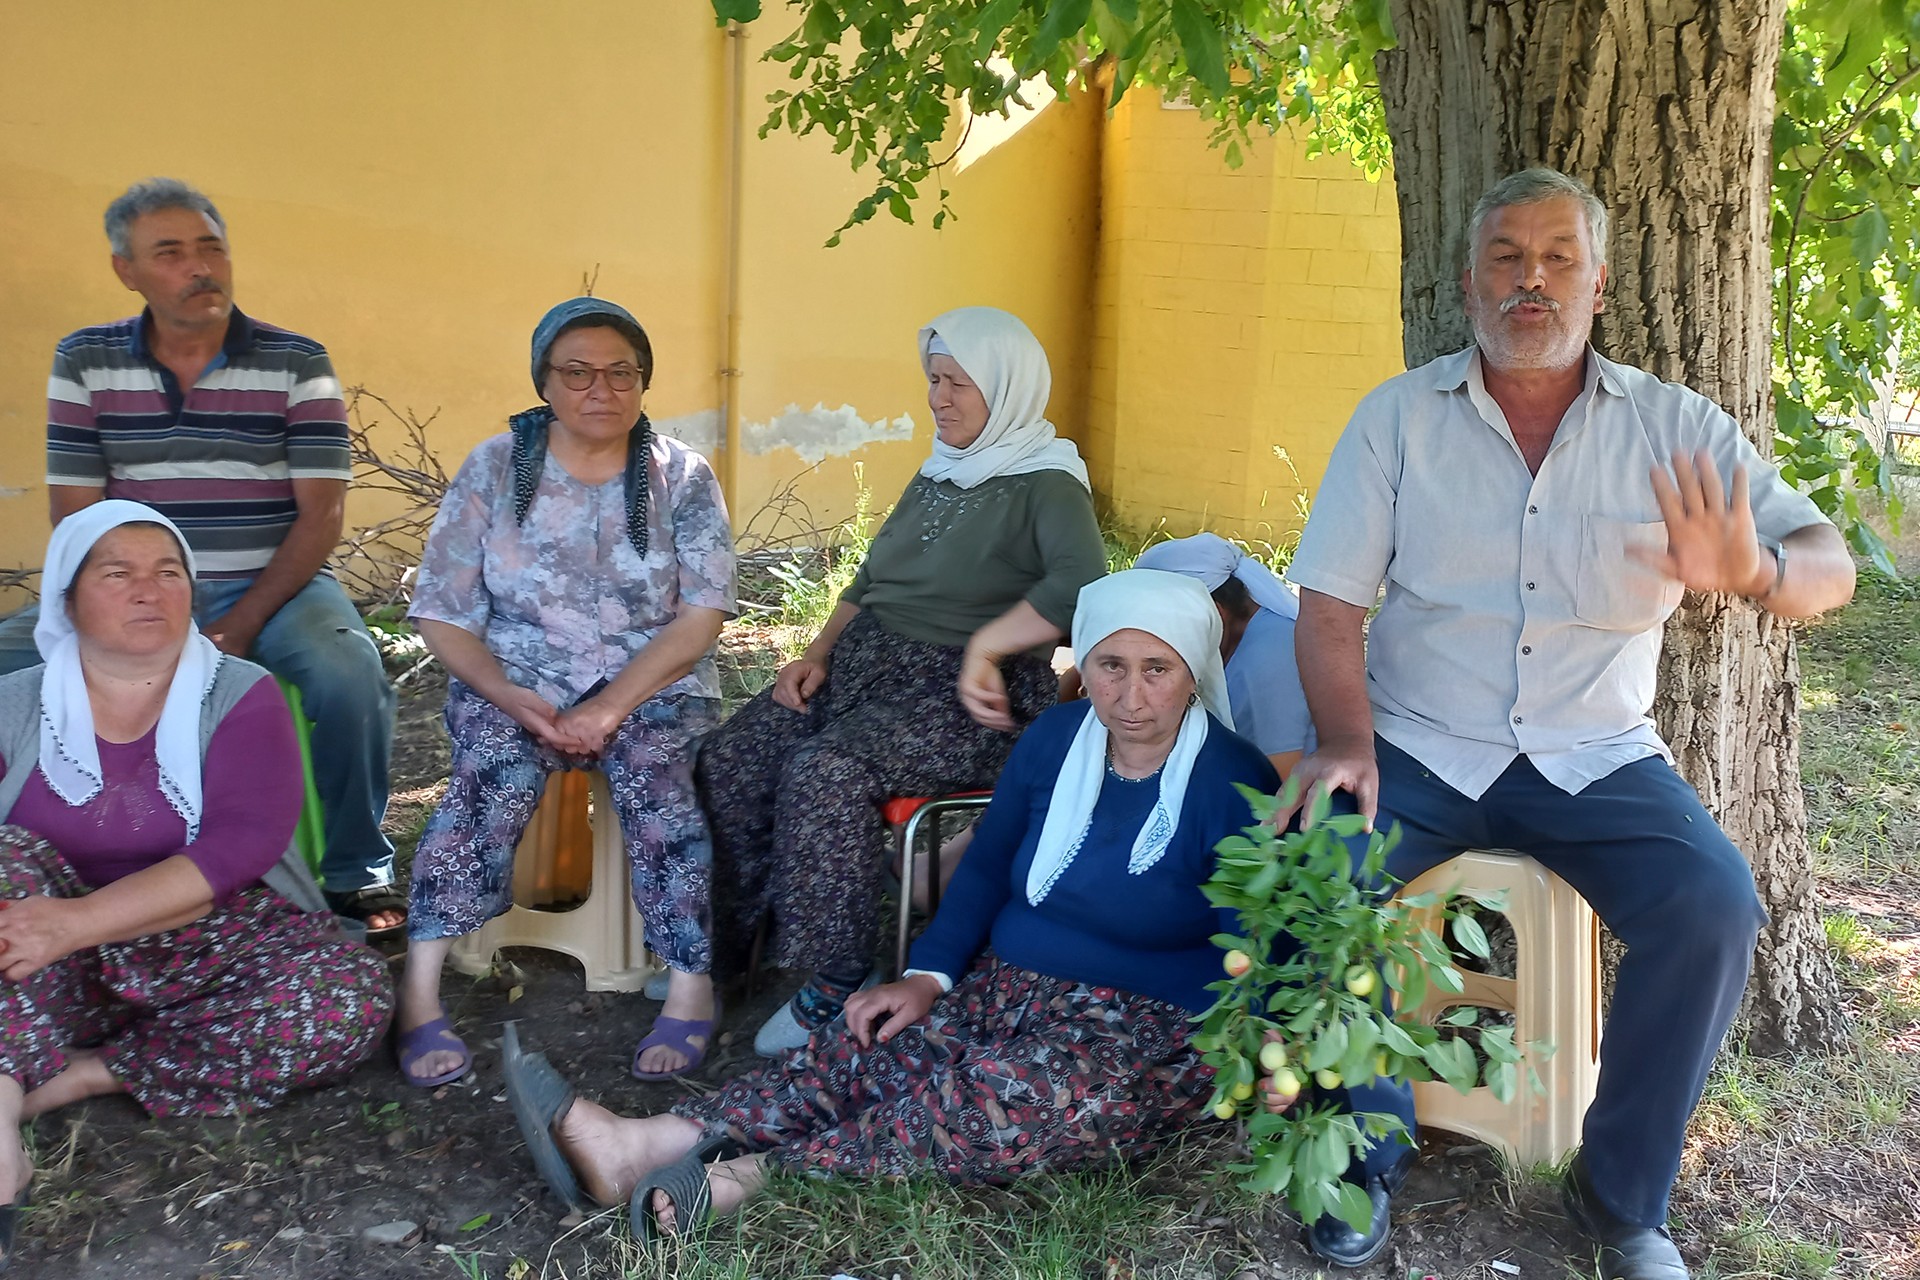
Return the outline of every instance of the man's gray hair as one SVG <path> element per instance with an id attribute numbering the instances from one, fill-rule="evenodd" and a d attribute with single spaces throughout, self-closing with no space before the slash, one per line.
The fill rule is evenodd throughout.
<path id="1" fill-rule="evenodd" d="M 143 215 L 166 209 L 181 208 L 204 214 L 211 219 L 223 237 L 226 233 L 226 224 L 210 199 L 192 186 L 174 178 L 156 177 L 134 184 L 108 206 L 104 218 L 105 231 L 113 253 L 122 258 L 130 257 L 129 231 L 133 222 Z"/>
<path id="2" fill-rule="evenodd" d="M 1599 264 L 1606 264 L 1608 243 L 1608 215 L 1605 207 L 1589 187 L 1578 179 L 1548 168 L 1534 167 L 1514 173 L 1498 182 L 1479 199 L 1472 212 L 1468 229 L 1468 253 L 1476 253 L 1485 221 L 1496 209 L 1570 197 L 1579 201 L 1584 209 L 1592 243 Z"/>

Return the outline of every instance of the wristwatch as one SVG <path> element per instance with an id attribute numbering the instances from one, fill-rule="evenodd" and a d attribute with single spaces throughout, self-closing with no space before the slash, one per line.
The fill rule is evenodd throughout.
<path id="1" fill-rule="evenodd" d="M 1762 592 L 1752 598 L 1757 602 L 1763 603 L 1778 591 L 1784 582 L 1788 557 L 1786 549 L 1782 542 L 1765 536 L 1759 536 L 1758 541 L 1761 547 L 1773 555 L 1776 562 L 1776 571 L 1771 584 Z"/>

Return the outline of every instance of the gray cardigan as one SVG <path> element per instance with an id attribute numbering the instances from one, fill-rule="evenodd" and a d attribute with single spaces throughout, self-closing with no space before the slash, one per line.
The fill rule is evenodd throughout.
<path id="1" fill-rule="evenodd" d="M 39 760 L 41 715 L 40 692 L 44 666 L 38 665 L 0 677 L 0 754 L 4 754 L 7 769 L 0 781 L 0 821 L 10 814 Z M 265 669 L 243 659 L 223 657 L 202 707 L 201 746 L 203 756 L 216 728 L 240 699 L 258 680 L 269 676 Z M 302 911 L 315 912 L 326 910 L 325 899 L 293 843 L 261 880 Z"/>

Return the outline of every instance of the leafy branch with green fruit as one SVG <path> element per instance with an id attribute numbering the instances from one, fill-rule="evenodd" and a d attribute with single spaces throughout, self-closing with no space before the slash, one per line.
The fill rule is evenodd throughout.
<path id="1" fill-rule="evenodd" d="M 1371 1211 L 1365 1191 L 1342 1177 L 1371 1142 L 1392 1139 L 1406 1127 L 1392 1114 L 1351 1112 L 1314 1094 L 1362 1086 L 1381 1078 L 1441 1079 L 1464 1094 L 1483 1083 L 1504 1103 L 1516 1096 L 1523 1066 L 1536 1090 L 1542 1087 L 1527 1054 L 1543 1060 L 1553 1049 L 1544 1041 L 1520 1048 L 1513 1027 L 1481 1027 L 1476 1048 L 1457 1032 L 1479 1018 L 1474 1007 L 1458 1007 L 1433 1026 L 1415 1015 L 1432 990 L 1460 996 L 1466 988 L 1449 947 L 1428 921 L 1444 926 L 1462 952 L 1487 960 L 1491 947 L 1471 905 L 1502 911 L 1505 895 L 1467 892 L 1388 897 L 1385 861 L 1399 834 L 1373 832 L 1358 867 L 1347 842 L 1366 830 L 1359 815 L 1330 816 L 1328 797 L 1317 793 L 1305 807 L 1297 832 L 1278 832 L 1271 821 L 1292 794 L 1274 798 L 1242 786 L 1256 823 L 1218 845 L 1215 874 L 1202 888 L 1213 905 L 1237 911 L 1241 933 L 1216 935 L 1227 976 L 1208 988 L 1218 994 L 1193 1040 L 1215 1071 L 1214 1113 L 1224 1120 L 1244 1115 L 1249 1159 L 1232 1167 L 1255 1192 L 1284 1195 L 1304 1223 L 1332 1212 L 1364 1231 Z"/>

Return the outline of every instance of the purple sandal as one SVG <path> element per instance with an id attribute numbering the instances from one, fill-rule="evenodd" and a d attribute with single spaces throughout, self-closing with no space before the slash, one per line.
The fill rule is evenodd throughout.
<path id="1" fill-rule="evenodd" d="M 404 1032 L 396 1032 L 395 1054 L 401 1075 L 408 1084 L 420 1088 L 433 1088 L 456 1081 L 467 1074 L 472 1065 L 471 1056 L 465 1044 L 452 1029 L 448 1019 L 443 1016 Z M 428 1054 L 442 1050 L 458 1052 L 462 1058 L 455 1069 L 434 1076 L 420 1075 L 412 1068 Z"/>
<path id="2" fill-rule="evenodd" d="M 703 1020 L 688 1020 L 663 1016 L 657 1017 L 652 1027 L 636 1046 L 629 1073 L 636 1079 L 644 1081 L 667 1081 L 695 1070 L 703 1063 L 722 1017 L 717 996 L 713 1016 Z M 654 1046 L 662 1046 L 680 1051 L 689 1059 L 680 1069 L 664 1072 L 646 1072 L 639 1067 L 639 1059 L 645 1051 Z M 696 1048 L 691 1042 L 694 1037 L 703 1037 L 704 1043 Z"/>

